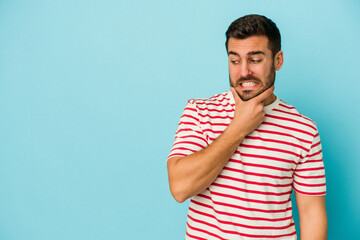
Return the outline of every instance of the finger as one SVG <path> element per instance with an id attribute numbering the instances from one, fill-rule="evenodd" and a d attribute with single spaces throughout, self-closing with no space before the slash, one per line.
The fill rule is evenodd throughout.
<path id="1" fill-rule="evenodd" d="M 262 93 L 255 97 L 254 100 L 257 102 L 262 102 L 269 97 L 270 97 L 274 90 L 274 85 L 273 85 Z"/>
<path id="2" fill-rule="evenodd" d="M 233 97 L 235 101 L 235 103 L 242 102 L 243 102 L 236 91 L 235 88 L 231 87 L 230 90 L 232 93 Z"/>

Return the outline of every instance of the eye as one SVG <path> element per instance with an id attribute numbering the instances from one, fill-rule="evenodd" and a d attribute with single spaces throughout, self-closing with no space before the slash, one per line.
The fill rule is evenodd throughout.
<path id="1" fill-rule="evenodd" d="M 262 61 L 262 59 L 250 59 L 250 62 L 253 63 L 258 63 Z"/>
<path id="2" fill-rule="evenodd" d="M 237 60 L 231 60 L 231 63 L 234 64 L 238 64 L 240 62 Z"/>

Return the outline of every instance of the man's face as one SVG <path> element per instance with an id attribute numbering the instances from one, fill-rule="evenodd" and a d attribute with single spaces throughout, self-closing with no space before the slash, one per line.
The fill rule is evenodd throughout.
<path id="1" fill-rule="evenodd" d="M 241 99 L 244 101 L 248 100 L 258 95 L 270 87 L 275 82 L 275 70 L 279 70 L 281 68 L 283 60 L 283 54 L 280 50 L 273 59 L 272 53 L 268 46 L 268 37 L 261 35 L 259 36 L 252 36 L 245 39 L 241 39 L 229 38 L 228 45 L 229 69 L 230 85 L 234 87 Z"/>

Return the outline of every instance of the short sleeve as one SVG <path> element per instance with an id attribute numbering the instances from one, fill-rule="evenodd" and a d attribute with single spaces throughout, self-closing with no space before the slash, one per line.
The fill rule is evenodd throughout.
<path id="1" fill-rule="evenodd" d="M 197 107 L 193 100 L 189 100 L 180 119 L 177 130 L 175 134 L 175 141 L 170 152 L 167 159 L 177 156 L 186 156 L 198 151 L 208 146 L 207 140 L 200 126 L 200 122 Z"/>
<path id="2" fill-rule="evenodd" d="M 325 171 L 324 167 L 322 150 L 320 138 L 318 131 L 316 130 L 312 144 L 309 151 L 307 155 L 300 160 L 295 170 L 294 174 L 294 178 L 293 187 L 296 192 L 306 195 L 320 196 L 326 194 L 326 186 Z"/>

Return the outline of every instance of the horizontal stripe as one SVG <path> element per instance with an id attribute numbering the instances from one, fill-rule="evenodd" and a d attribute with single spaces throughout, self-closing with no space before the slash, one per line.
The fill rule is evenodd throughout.
<path id="1" fill-rule="evenodd" d="M 297 113 L 293 113 L 291 112 L 285 111 L 278 109 L 273 109 L 273 111 L 279 112 L 290 115 L 299 117 L 303 119 L 308 121 L 309 122 L 314 124 L 314 122 L 310 119 L 303 115 Z"/>
<path id="2" fill-rule="evenodd" d="M 294 176 L 296 176 L 300 178 L 309 179 L 323 178 L 326 176 L 324 175 L 310 176 L 303 176 L 296 173 L 294 173 Z"/>
<path id="3" fill-rule="evenodd" d="M 223 94 L 225 95 L 219 94 L 214 96 L 208 99 L 216 101 L 217 102 L 222 102 L 226 100 L 228 101 L 230 100 L 227 93 Z M 219 99 L 218 97 L 223 97 Z"/>
<path id="4" fill-rule="evenodd" d="M 275 184 L 260 182 L 253 181 L 249 181 L 238 178 L 227 176 L 222 175 L 218 175 L 218 178 L 230 180 L 244 183 L 248 184 L 264 186 L 277 187 L 289 187 L 293 185 L 291 183 L 287 184 Z"/>
<path id="5" fill-rule="evenodd" d="M 294 188 L 296 191 L 296 192 L 306 195 L 311 195 L 316 196 L 325 195 L 326 193 L 326 191 L 320 192 L 309 192 L 301 191 L 294 187 Z"/>
<path id="6" fill-rule="evenodd" d="M 264 150 L 278 152 L 289 154 L 299 158 L 303 157 L 300 154 L 292 152 L 292 151 L 285 150 L 277 148 L 273 148 L 261 146 L 251 145 L 246 144 L 242 144 L 239 146 L 246 148 L 252 148 Z M 287 162 L 291 162 L 296 164 L 296 162 L 294 161 L 289 161 Z"/>
<path id="7" fill-rule="evenodd" d="M 199 121 L 200 120 L 192 115 L 187 114 L 183 114 L 182 117 L 183 119 L 185 117 L 194 119 L 194 121 L 195 119 L 198 123 Z"/>
<path id="8" fill-rule="evenodd" d="M 216 191 L 210 190 L 209 190 L 212 195 L 213 195 L 230 198 L 246 202 L 258 203 L 261 204 L 270 204 L 279 205 L 288 203 L 290 201 L 290 197 L 288 200 L 282 201 L 266 201 L 254 199 L 249 198 L 245 198 L 237 196 L 232 195 L 230 194 L 220 193 Z"/>
<path id="9" fill-rule="evenodd" d="M 263 178 L 264 177 L 275 179 L 292 179 L 292 177 L 290 176 L 282 176 L 267 174 L 251 172 L 246 171 L 238 169 L 227 167 L 225 167 L 222 169 L 232 171 L 245 174 L 246 175 L 258 176 Z"/>
<path id="10" fill-rule="evenodd" d="M 207 99 L 192 99 L 194 100 L 194 104 L 195 103 L 203 102 L 207 104 L 213 102 L 220 102 L 220 103 L 227 100 L 228 102 L 230 99 L 226 97 L 224 97 L 220 99 L 217 97 L 221 97 L 219 94 L 218 96 L 216 95 L 212 97 Z"/>
<path id="11" fill-rule="evenodd" d="M 284 117 L 277 116 L 275 115 L 265 114 L 265 117 L 268 117 L 282 120 L 287 121 L 293 122 L 309 127 L 316 131 L 316 128 L 313 126 L 309 124 L 296 120 Z"/>
<path id="12" fill-rule="evenodd" d="M 186 235 L 194 239 L 201 240 L 207 240 L 207 239 L 195 236 L 196 235 L 189 234 L 186 230 Z"/>
<path id="13" fill-rule="evenodd" d="M 299 165 L 313 163 L 322 163 L 323 161 L 323 159 L 320 159 L 316 160 L 307 160 L 304 162 L 300 162 L 298 163 Z"/>
<path id="14" fill-rule="evenodd" d="M 246 163 L 240 160 L 232 159 L 231 159 L 228 161 L 241 164 L 245 166 L 257 167 L 258 168 L 269 169 L 288 172 L 294 171 L 294 169 L 281 168 L 267 165 L 261 164 Z"/>
<path id="15" fill-rule="evenodd" d="M 188 144 L 196 146 L 201 148 L 205 148 L 207 146 L 204 146 L 195 142 L 189 141 L 181 141 L 174 143 L 174 146 L 180 144 Z"/>
<path id="16" fill-rule="evenodd" d="M 232 120 L 233 118 L 234 117 L 226 116 L 219 116 L 215 115 L 217 116 L 212 116 L 208 114 L 204 114 L 198 113 L 198 115 L 205 118 L 207 117 L 211 119 L 228 119 Z"/>
<path id="17" fill-rule="evenodd" d="M 197 114 L 197 109 L 192 107 L 185 107 L 184 112 L 187 110 L 189 111 L 196 112 Z"/>
<path id="18" fill-rule="evenodd" d="M 196 152 L 195 150 L 189 148 L 181 147 L 176 147 L 175 149 L 174 147 L 172 151 L 183 150 L 187 151 Z"/>
<path id="19" fill-rule="evenodd" d="M 265 142 L 269 142 L 278 143 L 291 146 L 302 149 L 302 150 L 307 151 L 309 150 L 305 148 L 298 144 L 296 144 L 289 142 L 273 139 L 259 137 L 253 136 L 246 136 L 245 139 L 258 140 L 264 141 Z"/>
<path id="20" fill-rule="evenodd" d="M 206 125 L 204 124 L 210 124 L 212 126 L 222 126 L 226 127 L 230 124 L 228 123 L 213 123 L 209 121 L 200 121 L 200 124 Z M 219 132 L 220 133 L 224 132 L 223 131 L 223 130 Z"/>
<path id="21" fill-rule="evenodd" d="M 294 223 L 292 223 L 286 226 L 281 226 L 277 227 L 273 226 L 254 226 L 243 224 L 227 221 L 222 220 L 213 215 L 196 210 L 190 207 L 189 206 L 189 210 L 199 215 L 205 216 L 206 217 L 215 219 L 218 223 L 220 223 L 224 225 L 230 225 L 238 227 L 253 229 L 270 230 L 277 230 L 286 229 L 291 227 L 294 226 Z M 193 220 L 196 218 L 189 217 L 192 218 Z"/>
<path id="22" fill-rule="evenodd" d="M 221 211 L 215 209 L 214 206 L 203 203 L 192 199 L 191 201 L 192 203 L 203 207 L 208 208 L 220 215 L 224 215 L 232 217 L 240 218 L 250 220 L 259 221 L 278 222 L 283 221 L 287 221 L 292 219 L 292 216 L 285 217 L 281 218 L 273 218 L 255 217 L 251 217 L 243 215 L 233 213 L 229 212 Z"/>
<path id="23" fill-rule="evenodd" d="M 209 235 L 217 238 L 221 240 L 229 240 L 224 238 L 223 238 L 213 233 L 199 228 L 193 227 L 187 222 L 188 229 L 189 227 L 192 230 L 208 234 Z M 189 218 L 189 215 L 188 216 Z"/>
<path id="24" fill-rule="evenodd" d="M 261 129 L 257 129 L 253 130 L 256 131 L 260 133 L 265 133 L 277 135 L 282 136 L 290 137 L 305 143 L 311 144 L 313 142 L 311 141 L 310 141 L 297 137 L 294 136 L 289 134 L 276 131 L 267 130 Z"/>
<path id="25" fill-rule="evenodd" d="M 300 169 L 296 169 L 296 172 L 311 171 L 323 170 L 325 168 L 323 167 L 319 167 L 317 168 L 308 168 Z"/>
<path id="26" fill-rule="evenodd" d="M 263 125 L 269 125 L 277 127 L 282 128 L 289 130 L 294 131 L 308 135 L 312 137 L 314 137 L 314 134 L 308 132 L 300 129 L 286 126 L 280 125 L 282 124 L 277 124 L 270 122 L 262 122 Z"/>
<path id="27" fill-rule="evenodd" d="M 297 137 L 294 136 L 289 134 L 276 131 L 273 131 L 261 129 L 258 128 L 253 131 L 255 132 L 270 134 L 280 136 L 284 136 L 292 138 L 304 143 L 310 144 L 313 142 L 308 140 Z M 203 129 L 204 132 L 210 132 L 216 134 L 222 134 L 224 130 L 216 131 L 215 131 L 211 129 Z M 212 141 L 213 141 L 217 138 L 210 137 L 209 135 L 209 139 Z M 310 149 L 306 149 L 307 153 L 309 150 Z"/>
<path id="28" fill-rule="evenodd" d="M 225 107 L 230 106 L 234 107 L 236 105 L 234 104 L 227 103 L 225 104 L 218 103 L 206 102 L 198 102 L 197 100 L 196 104 L 199 105 L 214 106 L 218 106 Z"/>
<path id="29" fill-rule="evenodd" d="M 314 148 L 321 144 L 320 140 L 319 142 L 316 143 L 311 146 L 311 148 Z"/>
<path id="30" fill-rule="evenodd" d="M 295 183 L 301 186 L 310 187 L 319 187 L 327 185 L 325 183 L 319 184 L 309 184 L 301 183 L 297 181 L 294 180 L 294 184 Z"/>
<path id="31" fill-rule="evenodd" d="M 208 196 L 201 194 L 196 195 L 200 197 L 206 198 L 212 201 L 212 202 L 216 207 L 216 205 L 230 207 L 243 210 L 246 211 L 250 211 L 266 213 L 282 213 L 287 212 L 292 210 L 292 207 L 288 207 L 284 209 L 273 209 L 269 210 L 254 208 L 243 207 L 243 206 L 221 202 L 215 200 Z"/>
<path id="32" fill-rule="evenodd" d="M 183 157 L 187 156 L 187 154 L 179 153 L 172 153 L 174 154 L 170 154 L 168 157 L 168 159 L 172 158 L 173 157 Z"/>
<path id="33" fill-rule="evenodd" d="M 275 157 L 264 155 L 254 154 L 250 154 L 242 152 L 236 151 L 238 153 L 242 156 L 244 157 L 255 158 L 265 159 L 277 161 L 282 162 L 290 163 L 295 165 L 298 163 L 292 160 L 288 160 L 283 158 Z"/>
<path id="34" fill-rule="evenodd" d="M 198 109 L 202 111 L 217 112 L 234 112 L 234 109 L 229 109 L 231 110 L 225 109 L 219 110 L 217 109 L 203 108 L 198 107 Z"/>
<path id="35" fill-rule="evenodd" d="M 193 122 L 188 122 L 183 121 L 179 122 L 179 125 L 193 125 L 197 126 L 197 124 Z"/>
<path id="36" fill-rule="evenodd" d="M 316 152 L 312 154 L 309 154 L 305 157 L 310 158 L 318 155 L 323 152 L 322 151 L 322 150 L 321 149 Z"/>
<path id="37" fill-rule="evenodd" d="M 279 106 L 285 107 L 285 108 L 290 109 L 294 109 L 296 108 L 292 106 L 288 106 L 281 103 L 279 103 Z"/>
<path id="38" fill-rule="evenodd" d="M 206 144 L 207 146 L 208 144 L 208 142 L 203 138 L 196 135 L 187 135 L 185 136 L 177 136 L 178 139 L 188 139 L 191 138 L 189 139 L 194 138 L 204 141 Z"/>
<path id="39" fill-rule="evenodd" d="M 176 135 L 180 133 L 181 132 L 185 132 L 183 131 L 187 132 L 186 131 L 197 133 L 200 135 L 204 134 L 200 131 L 198 131 L 188 128 L 183 128 L 185 129 L 180 129 L 174 134 Z"/>
<path id="40" fill-rule="evenodd" d="M 290 236 L 296 234 L 296 232 L 290 233 L 291 234 L 273 235 L 258 235 L 241 233 L 234 231 L 229 230 L 225 230 L 213 224 L 197 219 L 194 218 L 189 215 L 188 214 L 188 219 L 189 217 L 192 221 L 203 224 L 216 229 L 224 233 L 241 236 L 245 237 L 260 238 L 277 238 L 281 237 Z M 188 225 L 189 227 L 191 226 L 189 225 Z M 219 238 L 222 239 L 224 238 Z"/>
<path id="41" fill-rule="evenodd" d="M 229 185 L 225 184 L 213 183 L 210 185 L 222 188 L 230 189 L 243 192 L 255 194 L 264 195 L 282 196 L 284 195 L 291 194 L 291 191 L 281 192 L 275 192 L 265 191 L 267 192 L 261 191 L 251 190 L 242 188 Z"/>
<path id="42" fill-rule="evenodd" d="M 224 130 L 215 130 L 207 128 L 204 128 L 203 131 L 205 133 L 210 132 L 214 134 L 222 134 Z"/>

